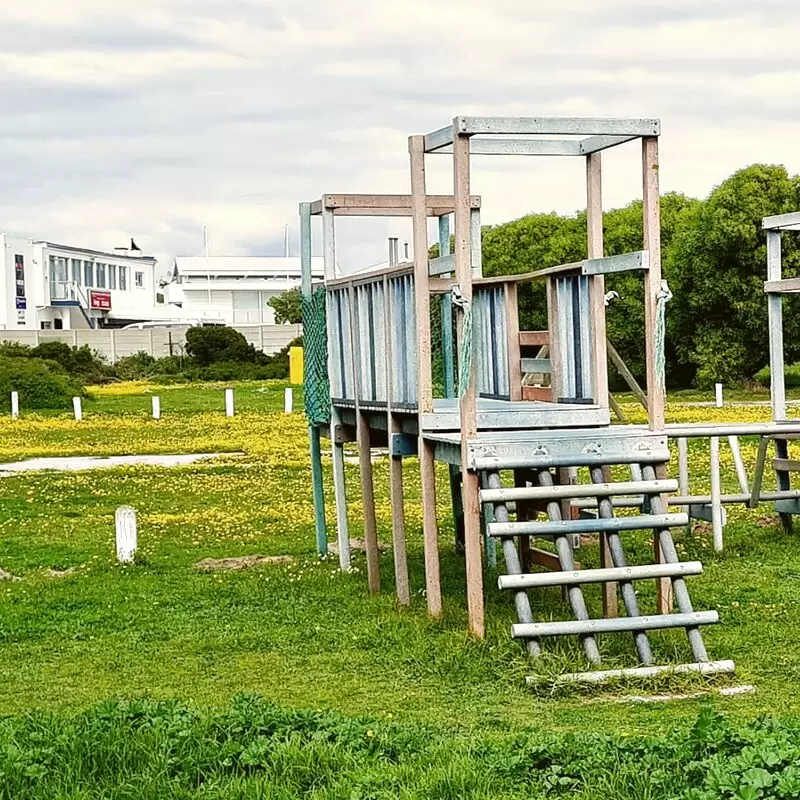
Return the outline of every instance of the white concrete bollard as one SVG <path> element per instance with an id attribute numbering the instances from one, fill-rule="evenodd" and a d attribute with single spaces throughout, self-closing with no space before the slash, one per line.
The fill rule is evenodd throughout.
<path id="1" fill-rule="evenodd" d="M 716 407 L 723 407 L 723 385 L 720 383 L 716 383 L 715 386 L 716 403 Z"/>
<path id="2" fill-rule="evenodd" d="M 285 388 L 284 403 L 284 410 L 286 414 L 292 413 L 293 409 L 293 391 L 291 387 Z"/>
<path id="3" fill-rule="evenodd" d="M 117 559 L 119 563 L 131 563 L 134 559 L 134 554 L 137 548 L 137 529 L 136 512 L 134 508 L 127 506 L 122 506 L 117 509 L 115 516 L 116 538 L 116 545 Z"/>
<path id="4" fill-rule="evenodd" d="M 82 410 L 81 397 L 73 397 L 73 401 L 74 415 L 76 421 L 80 421 L 83 417 Z"/>
<path id="5" fill-rule="evenodd" d="M 161 413 L 160 400 L 160 396 L 152 396 L 152 414 L 153 418 L 157 420 L 160 419 Z"/>
<path id="6" fill-rule="evenodd" d="M 234 393 L 233 389 L 225 389 L 225 396 L 226 416 L 230 417 L 234 417 Z"/>
<path id="7" fill-rule="evenodd" d="M 12 419 L 18 419 L 19 415 L 19 396 L 17 391 L 11 391 L 11 413 Z"/>

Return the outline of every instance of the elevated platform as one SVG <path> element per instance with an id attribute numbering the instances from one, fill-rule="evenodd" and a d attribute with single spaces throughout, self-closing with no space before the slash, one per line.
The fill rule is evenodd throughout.
<path id="1" fill-rule="evenodd" d="M 557 403 L 530 401 L 512 401 L 484 398 L 477 398 L 477 422 L 479 431 L 506 430 L 534 430 L 603 427 L 611 425 L 609 409 L 597 405 Z M 459 401 L 455 398 L 433 399 L 433 412 L 420 415 L 423 432 L 453 432 L 458 439 L 460 428 Z M 361 401 L 358 408 L 368 417 L 370 428 L 386 430 L 387 403 L 379 401 Z M 407 418 L 402 425 L 404 433 L 419 433 L 418 429 L 420 416 L 415 406 L 407 405 L 402 406 L 392 405 L 391 410 L 393 414 Z M 343 424 L 355 426 L 355 402 L 347 400 L 334 399 L 333 403 L 340 411 Z"/>
<path id="2" fill-rule="evenodd" d="M 563 430 L 551 430 L 479 431 L 478 436 L 469 442 L 467 448 L 467 468 L 474 471 L 525 468 L 537 468 L 589 466 L 608 464 L 623 464 L 664 463 L 670 459 L 666 434 L 652 432 L 637 426 L 573 428 L 566 436 Z M 422 436 L 433 443 L 436 459 L 455 465 L 461 465 L 461 432 L 425 432 Z"/>

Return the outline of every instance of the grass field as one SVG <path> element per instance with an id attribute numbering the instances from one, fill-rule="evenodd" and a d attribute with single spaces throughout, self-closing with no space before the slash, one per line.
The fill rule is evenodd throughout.
<path id="1" fill-rule="evenodd" d="M 399 612 L 392 597 L 392 553 L 381 556 L 383 594 L 368 598 L 363 556 L 356 554 L 350 574 L 338 572 L 336 557 L 316 558 L 303 415 L 284 415 L 282 384 L 237 386 L 237 416 L 225 418 L 222 387 L 155 387 L 132 383 L 95 391 L 82 423 L 63 414 L 0 420 L 0 462 L 42 456 L 204 452 L 227 454 L 216 460 L 177 468 L 132 467 L 71 473 L 31 473 L 0 478 L 0 568 L 22 579 L 0 583 L 0 797 L 538 797 L 793 797 L 797 785 L 775 777 L 800 751 L 800 693 L 794 688 L 800 676 L 800 543 L 782 533 L 771 509 L 730 509 L 724 554 L 713 554 L 706 525 L 677 538 L 682 557 L 703 560 L 706 572 L 689 583 L 697 609 L 719 609 L 722 622 L 704 633 L 711 657 L 735 659 L 738 675 L 716 684 L 754 684 L 755 694 L 647 704 L 620 701 L 632 694 L 699 691 L 709 684 L 695 680 L 555 693 L 547 682 L 537 691 L 525 687 L 524 676 L 583 668 L 576 642 L 548 645 L 541 663 L 531 663 L 508 634 L 514 617 L 511 599 L 495 590 L 495 574 L 486 575 L 488 638 L 479 643 L 466 636 L 463 559 L 455 552 L 444 473 L 439 474 L 444 619 L 433 623 L 425 615 L 418 472 L 414 460 L 406 462 L 407 518 L 413 604 Z M 740 772 L 764 768 L 775 780 L 741 796 L 722 785 L 684 794 L 719 769 L 735 770 L 725 747 L 762 752 L 772 766 L 742 761 Z M 120 567 L 113 558 L 113 514 L 122 503 L 138 509 L 140 548 L 134 566 Z M 671 404 L 671 420 L 768 420 L 769 408 L 751 405 L 723 409 Z M 221 573 L 203 573 L 194 567 L 201 559 L 257 554 L 294 556 L 295 562 Z M 375 464 L 379 538 L 391 542 L 386 465 Z M 690 660 L 685 634 L 673 632 L 652 637 L 660 661 Z M 534 594 L 534 615 L 540 619 L 569 616 L 557 591 Z M 611 665 L 633 665 L 632 644 L 620 635 L 600 644 Z M 693 443 L 689 457 L 699 476 L 691 489 L 708 490 L 707 447 Z M 348 466 L 352 536 L 362 535 L 357 472 Z M 643 534 L 632 542 L 631 560 L 647 559 L 651 545 Z M 163 419 L 149 419 L 151 393 L 162 396 Z M 653 586 L 642 584 L 642 605 L 653 606 Z M 743 456 L 752 465 L 756 447 L 743 441 Z M 597 563 L 591 547 L 578 556 L 587 566 Z M 735 490 L 735 473 L 726 459 L 726 485 Z M 599 612 L 599 591 L 588 593 L 592 613 Z M 763 714 L 782 720 L 766 726 L 752 722 Z M 749 774 L 741 786 L 767 779 Z M 326 495 L 332 528 L 333 503 Z"/>

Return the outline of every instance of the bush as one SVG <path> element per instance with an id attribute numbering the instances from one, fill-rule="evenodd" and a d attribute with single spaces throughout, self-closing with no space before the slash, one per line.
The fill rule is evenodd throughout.
<path id="1" fill-rule="evenodd" d="M 249 344 L 243 335 L 232 328 L 224 327 L 208 326 L 210 327 L 193 327 L 186 331 L 186 352 L 197 366 L 206 367 L 212 364 L 222 362 L 256 363 L 258 359 L 258 354 L 253 345 Z"/>
<path id="2" fill-rule="evenodd" d="M 61 367 L 66 373 L 79 379 L 84 383 L 102 383 L 111 375 L 111 370 L 101 357 L 86 345 L 79 347 L 72 347 L 65 343 L 57 341 L 48 341 L 29 350 L 30 357 L 52 362 Z"/>
<path id="3" fill-rule="evenodd" d="M 6 411 L 10 410 L 10 396 L 12 391 L 17 391 L 19 395 L 20 407 L 24 409 L 58 409 L 71 407 L 73 396 L 86 396 L 85 388 L 79 380 L 66 374 L 60 367 L 36 358 L 20 358 L 0 356 L 0 402 Z"/>
<path id="4" fill-rule="evenodd" d="M 800 364 L 794 364 L 785 366 L 784 372 L 786 388 L 796 388 L 800 387 Z M 769 366 L 764 366 L 754 377 L 755 382 L 766 387 L 770 387 L 771 383 L 771 371 Z"/>

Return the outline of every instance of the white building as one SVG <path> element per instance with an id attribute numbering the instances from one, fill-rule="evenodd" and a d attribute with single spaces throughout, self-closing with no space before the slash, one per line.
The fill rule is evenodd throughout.
<path id="1" fill-rule="evenodd" d="M 0 257 L 4 276 L 0 284 L 0 329 L 64 329 L 119 327 L 134 322 L 179 315 L 180 311 L 173 307 L 172 315 L 159 292 L 156 276 L 157 260 L 142 255 L 139 249 L 118 249 L 113 253 L 79 248 L 0 234 Z"/>
<path id="2" fill-rule="evenodd" d="M 287 257 L 202 257 L 176 257 L 175 262 L 175 282 L 167 287 L 167 296 L 170 303 L 181 304 L 183 316 L 190 318 L 221 320 L 229 324 L 275 324 L 274 310 L 267 304 L 270 299 L 300 285 L 301 277 L 300 259 Z M 324 275 L 322 258 L 312 258 L 312 277 L 321 279 Z"/>

